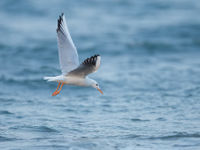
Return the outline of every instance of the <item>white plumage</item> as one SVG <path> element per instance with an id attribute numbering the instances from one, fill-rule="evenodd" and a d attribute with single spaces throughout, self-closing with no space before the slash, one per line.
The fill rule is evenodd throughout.
<path id="1" fill-rule="evenodd" d="M 86 59 L 83 63 L 79 65 L 79 60 L 77 50 L 73 42 L 69 32 L 64 14 L 60 15 L 62 16 L 59 16 L 57 28 L 57 32 L 58 50 L 60 66 L 62 74 L 58 76 L 54 77 L 44 77 L 44 80 L 51 81 L 58 82 L 59 84 L 56 90 L 52 95 L 53 96 L 57 95 L 61 91 L 63 84 L 75 85 L 82 86 L 91 86 L 97 89 L 103 94 L 103 93 L 100 89 L 98 83 L 94 80 L 86 76 L 91 73 L 98 71 L 97 70 L 100 66 L 100 62 L 101 58 L 100 55 L 95 55 L 91 57 Z M 60 85 L 61 83 L 61 86 L 59 90 L 58 89 Z"/>
<path id="2" fill-rule="evenodd" d="M 78 67 L 79 63 L 78 55 L 77 50 L 72 40 L 69 32 L 67 26 L 65 18 L 63 14 L 62 15 L 58 20 L 57 36 L 58 46 L 58 50 L 60 66 L 61 70 L 63 75 L 65 75 L 69 72 Z"/>

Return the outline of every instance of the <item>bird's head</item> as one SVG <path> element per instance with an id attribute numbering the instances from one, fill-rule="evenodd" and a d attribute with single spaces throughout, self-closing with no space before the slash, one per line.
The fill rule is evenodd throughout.
<path id="1" fill-rule="evenodd" d="M 102 95 L 103 93 L 101 89 L 100 89 L 99 85 L 96 81 L 91 79 L 90 82 L 91 80 L 90 85 L 91 87 L 92 85 L 92 87 L 97 89 Z"/>

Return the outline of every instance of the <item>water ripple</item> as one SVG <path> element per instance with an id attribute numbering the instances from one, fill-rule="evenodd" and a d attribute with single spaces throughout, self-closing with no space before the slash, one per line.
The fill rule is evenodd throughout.
<path id="1" fill-rule="evenodd" d="M 25 130 L 29 130 L 35 132 L 33 131 L 37 132 L 41 132 L 54 133 L 58 133 L 59 131 L 50 127 L 46 126 L 16 126 L 9 128 L 12 129 L 19 130 L 20 129 Z"/>
<path id="2" fill-rule="evenodd" d="M 1 110 L 0 113 L 0 115 L 11 115 L 14 114 L 6 110 Z"/>
<path id="3" fill-rule="evenodd" d="M 170 135 L 163 136 L 157 137 L 151 137 L 147 139 L 158 140 L 174 140 L 184 138 L 200 138 L 200 134 L 198 133 L 192 133 L 192 134 L 184 132 L 177 132 L 177 133 Z"/>
<path id="4" fill-rule="evenodd" d="M 136 118 L 132 118 L 131 121 L 136 122 L 146 122 L 151 120 L 144 120 Z"/>
<path id="5" fill-rule="evenodd" d="M 0 136 L 0 142 L 1 142 L 14 141 L 19 139 L 7 137 L 3 136 Z"/>

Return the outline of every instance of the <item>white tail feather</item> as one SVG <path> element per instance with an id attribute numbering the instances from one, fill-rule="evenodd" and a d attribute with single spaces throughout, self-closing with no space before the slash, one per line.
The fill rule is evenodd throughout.
<path id="1" fill-rule="evenodd" d="M 60 82 L 64 81 L 64 80 L 63 76 L 57 76 L 55 77 L 44 77 L 43 79 L 48 81 L 49 82 Z"/>

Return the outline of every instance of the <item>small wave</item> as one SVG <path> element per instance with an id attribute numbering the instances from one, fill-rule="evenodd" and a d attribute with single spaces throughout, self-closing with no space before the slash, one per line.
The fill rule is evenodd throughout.
<path id="1" fill-rule="evenodd" d="M 159 121 L 166 121 L 166 119 L 161 117 L 160 117 L 155 120 Z"/>
<path id="2" fill-rule="evenodd" d="M 102 107 L 110 108 L 112 106 L 108 104 L 103 104 Z"/>
<path id="3" fill-rule="evenodd" d="M 34 126 L 30 127 L 27 128 L 29 128 L 33 130 L 33 131 L 44 132 L 58 132 L 58 131 L 52 128 L 45 126 Z"/>
<path id="4" fill-rule="evenodd" d="M 14 129 L 19 130 L 17 129 L 28 130 L 38 132 L 52 132 L 50 133 L 56 132 L 60 132 L 52 128 L 45 126 L 13 126 L 15 127 L 11 127 L 10 129 Z"/>
<path id="5" fill-rule="evenodd" d="M 10 138 L 2 136 L 0 136 L 0 142 L 13 141 L 18 139 L 15 138 Z"/>
<path id="6" fill-rule="evenodd" d="M 68 108 L 63 111 L 70 112 L 75 112 L 75 110 L 70 108 Z"/>
<path id="7" fill-rule="evenodd" d="M 49 144 L 51 145 L 47 144 L 46 145 L 44 144 L 45 145 L 40 144 L 39 145 L 35 145 L 34 144 L 33 149 L 53 149 L 51 148 L 56 149 L 65 149 L 63 150 L 69 149 L 68 146 L 56 144 Z"/>
<path id="8" fill-rule="evenodd" d="M 12 103 L 16 101 L 16 99 L 10 98 L 2 98 L 2 96 L 0 101 L 2 102 L 0 103 L 4 102 L 2 103 L 6 102 L 4 103 L 10 103 L 8 102 Z M 4 93 L 0 93 L 2 95 Z"/>
<path id="9" fill-rule="evenodd" d="M 150 52 L 158 50 L 163 50 L 161 51 L 167 50 L 168 52 L 171 48 L 172 50 L 173 45 L 169 43 L 161 43 L 163 42 L 158 43 L 149 41 L 144 41 L 141 43 L 139 43 L 135 45 L 141 47 Z"/>
<path id="10" fill-rule="evenodd" d="M 132 139 L 140 137 L 140 135 L 130 134 L 122 136 L 124 140 L 125 139 Z"/>
<path id="11" fill-rule="evenodd" d="M 5 115 L 3 114 L 8 115 L 14 114 L 6 110 L 2 110 L 1 112 L 0 110 L 0 115 Z"/>
<path id="12" fill-rule="evenodd" d="M 181 138 L 200 138 L 200 134 L 199 133 L 195 133 L 191 134 L 183 132 L 178 132 L 172 135 L 163 136 L 157 137 L 151 137 L 148 139 L 158 140 L 156 139 L 165 140 L 180 139 Z"/>
<path id="13" fill-rule="evenodd" d="M 144 120 L 136 118 L 132 118 L 131 121 L 136 122 L 142 122 L 151 121 L 149 120 Z"/>
<path id="14" fill-rule="evenodd" d="M 183 145 L 179 144 L 175 144 L 172 146 L 177 147 L 185 147 L 183 148 L 188 147 L 200 146 L 200 144 L 192 144 L 194 145 L 186 144 L 181 144 Z"/>

